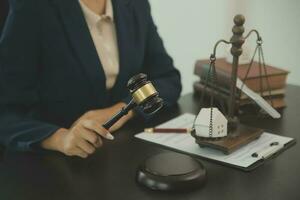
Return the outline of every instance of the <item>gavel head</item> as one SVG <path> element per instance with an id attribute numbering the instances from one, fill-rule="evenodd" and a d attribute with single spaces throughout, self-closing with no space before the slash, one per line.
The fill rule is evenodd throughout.
<path id="1" fill-rule="evenodd" d="M 142 108 L 144 113 L 149 114 L 153 114 L 160 110 L 163 106 L 163 101 L 159 96 L 159 94 L 154 87 L 151 82 L 147 80 L 147 75 L 141 73 L 131 78 L 128 82 L 127 86 L 130 91 L 131 94 L 135 103 Z"/>

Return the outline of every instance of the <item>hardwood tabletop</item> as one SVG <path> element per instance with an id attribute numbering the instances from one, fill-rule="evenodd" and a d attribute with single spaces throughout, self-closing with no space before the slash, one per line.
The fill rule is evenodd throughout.
<path id="1" fill-rule="evenodd" d="M 200 108 L 199 99 L 190 94 L 181 97 L 178 106 L 162 113 L 152 122 L 146 122 L 136 119 L 117 132 L 115 141 L 106 141 L 103 148 L 99 149 L 94 155 L 85 160 L 78 158 L 70 158 L 57 153 L 34 154 L 30 153 L 9 153 L 0 159 L 0 200 L 7 200 L 46 200 L 51 199 L 60 200 L 98 200 L 102 199 L 107 200 L 127 199 L 132 200 L 158 200 L 162 199 L 183 200 L 215 199 L 230 200 L 241 199 L 246 200 L 261 199 L 283 200 L 281 199 L 296 200 L 300 199 L 300 148 L 297 144 L 280 155 L 251 172 L 245 172 L 213 163 L 205 160 L 201 160 L 208 172 L 208 179 L 206 185 L 198 190 L 182 193 L 166 193 L 150 191 L 136 184 L 135 179 L 135 172 L 139 164 L 149 156 L 168 151 L 158 146 L 143 142 L 134 138 L 135 134 L 141 131 L 146 127 L 153 126 L 186 112 L 197 113 Z M 300 87 L 288 85 L 286 98 L 288 107 L 283 112 L 283 118 L 275 120 L 261 116 L 248 114 L 240 118 L 243 123 L 261 128 L 273 133 L 300 139 Z"/>

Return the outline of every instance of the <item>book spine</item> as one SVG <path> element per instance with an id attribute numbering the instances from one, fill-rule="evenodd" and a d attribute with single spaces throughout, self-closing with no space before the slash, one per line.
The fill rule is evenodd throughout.
<path id="1" fill-rule="evenodd" d="M 266 77 L 262 78 L 262 91 L 268 91 L 270 86 L 271 91 L 272 90 L 281 89 L 286 87 L 286 80 L 287 76 L 285 75 L 280 75 L 276 76 L 269 76 L 268 79 Z M 261 87 L 260 79 L 247 79 L 245 82 L 245 83 L 248 87 L 254 91 L 259 92 L 261 92 L 260 86 Z M 268 81 L 269 83 L 269 88 L 268 85 Z"/>
<path id="2" fill-rule="evenodd" d="M 263 76 L 262 79 L 258 78 L 250 78 L 245 80 L 245 84 L 251 89 L 256 92 L 264 92 L 270 90 L 268 89 L 273 90 L 285 88 L 286 84 L 287 74 L 279 74 L 281 75 L 277 75 Z M 216 65 L 217 81 L 215 84 L 217 88 L 218 87 L 222 88 L 222 90 L 229 92 L 231 83 L 231 75 L 225 71 L 219 70 L 217 66 Z M 195 71 L 194 73 L 199 76 L 202 82 L 202 83 L 206 83 L 207 78 L 210 65 L 208 64 L 203 64 L 203 62 L 197 62 L 195 67 Z M 213 85 L 210 79 L 208 79 L 208 85 L 213 86 Z M 262 90 L 261 87 L 261 80 L 262 82 Z M 241 79 L 244 77 L 240 77 Z"/>
<path id="3" fill-rule="evenodd" d="M 202 83 L 198 82 L 195 82 L 194 85 L 193 84 L 195 94 L 199 95 L 212 96 L 215 98 L 219 98 L 223 100 L 226 100 L 227 101 L 229 95 L 221 91 L 216 90 L 208 86 L 206 88 Z"/>
<path id="4" fill-rule="evenodd" d="M 227 73 L 223 71 L 217 69 L 217 66 L 216 69 L 216 74 L 217 74 L 215 86 L 217 87 L 221 87 L 225 90 L 229 91 L 230 90 L 231 80 L 230 74 Z M 209 64 L 205 64 L 198 62 L 196 65 L 195 74 L 199 76 L 203 84 L 204 83 L 208 82 L 208 85 L 212 86 L 212 83 L 210 79 L 207 80 L 209 81 L 206 81 L 208 76 L 210 76 L 210 74 L 208 74 L 210 66 Z"/>
<path id="5" fill-rule="evenodd" d="M 208 86 L 209 87 L 205 87 L 201 82 L 195 82 L 193 85 L 194 90 L 194 94 L 198 96 L 204 95 L 207 97 L 212 96 L 217 99 L 227 102 L 229 95 L 221 91 L 219 91 Z M 271 98 L 273 99 L 274 107 L 275 108 L 282 108 L 286 106 L 283 95 L 273 95 L 275 96 L 270 96 L 266 97 L 267 102 L 271 105 Z M 245 106 L 251 104 L 253 104 L 253 101 L 248 98 L 246 99 L 238 99 L 238 95 L 236 101 L 241 106 Z"/>

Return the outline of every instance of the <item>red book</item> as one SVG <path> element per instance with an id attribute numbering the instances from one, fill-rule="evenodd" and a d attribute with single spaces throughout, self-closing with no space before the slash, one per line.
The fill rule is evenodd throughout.
<path id="1" fill-rule="evenodd" d="M 194 93 L 198 96 L 200 96 L 204 93 L 206 97 L 210 97 L 208 96 L 212 95 L 214 96 L 214 98 L 224 101 L 226 103 L 229 97 L 229 93 L 225 93 L 219 90 L 213 89 L 209 86 L 205 88 L 205 86 L 200 82 L 195 82 L 193 86 L 194 88 Z M 272 105 L 270 99 L 272 98 L 273 107 L 277 109 L 286 107 L 286 103 L 284 99 L 284 95 L 282 94 L 274 94 L 274 93 L 270 96 L 266 95 L 265 98 L 270 105 Z M 241 98 L 240 101 L 237 97 L 236 101 L 240 106 L 244 106 L 255 103 L 250 99 L 245 97 L 246 98 Z"/>
<path id="2" fill-rule="evenodd" d="M 254 62 L 248 75 L 247 79 L 245 80 L 245 84 L 251 89 L 257 92 L 260 92 L 260 78 L 262 77 L 262 86 L 262 91 L 268 91 L 267 77 L 268 79 L 271 90 L 283 89 L 286 85 L 287 76 L 289 72 L 285 70 L 277 68 L 272 66 L 266 65 L 267 74 L 264 73 L 264 70 L 262 70 L 262 76 L 260 74 L 260 70 L 258 62 Z M 228 90 L 231 84 L 231 77 L 232 65 L 223 58 L 221 59 L 217 59 L 215 65 L 217 73 L 218 82 L 218 86 L 222 87 Z M 209 68 L 209 60 L 200 60 L 196 62 L 194 74 L 198 75 L 201 79 L 203 83 L 206 79 Z M 244 80 L 246 74 L 248 69 L 248 64 L 243 65 L 239 65 L 238 70 L 238 77 L 242 80 Z"/>

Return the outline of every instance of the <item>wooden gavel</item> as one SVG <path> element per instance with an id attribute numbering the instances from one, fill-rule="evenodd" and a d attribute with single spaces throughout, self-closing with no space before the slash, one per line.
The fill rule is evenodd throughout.
<path id="1" fill-rule="evenodd" d="M 147 80 L 147 75 L 141 73 L 131 78 L 128 82 L 127 87 L 129 90 L 132 97 L 131 101 L 124 107 L 115 115 L 108 121 L 102 126 L 107 130 L 111 127 L 116 123 L 119 119 L 128 114 L 128 112 L 136 107 L 140 107 L 142 111 L 146 114 L 150 115 L 154 114 L 160 110 L 163 106 L 163 99 L 160 98 L 158 93 L 155 88 L 151 82 L 151 81 Z"/>

